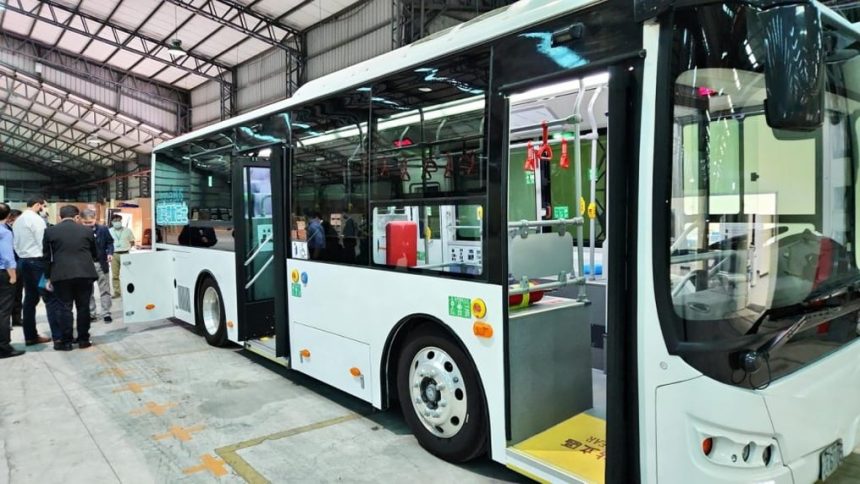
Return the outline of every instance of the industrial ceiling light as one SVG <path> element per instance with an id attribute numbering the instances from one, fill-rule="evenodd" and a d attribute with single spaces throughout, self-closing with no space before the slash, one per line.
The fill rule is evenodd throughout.
<path id="1" fill-rule="evenodd" d="M 54 163 L 62 163 L 63 161 L 64 160 L 57 158 L 55 158 L 51 160 Z"/>
<path id="2" fill-rule="evenodd" d="M 88 136 L 86 140 L 86 144 L 90 146 L 97 146 L 101 144 L 101 140 L 98 136 L 93 133 Z"/>
<path id="3" fill-rule="evenodd" d="M 174 38 L 169 41 L 168 48 L 168 53 L 173 57 L 179 57 L 185 55 L 186 53 L 182 47 L 182 43 L 180 39 Z"/>

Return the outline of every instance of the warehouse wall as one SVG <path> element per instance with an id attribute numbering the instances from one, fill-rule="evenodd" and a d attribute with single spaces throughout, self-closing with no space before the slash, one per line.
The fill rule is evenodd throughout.
<path id="1" fill-rule="evenodd" d="M 29 197 L 44 195 L 44 186 L 50 182 L 51 178 L 43 174 L 35 172 L 26 168 L 0 160 L 0 185 L 5 187 L 4 201 L 11 202 L 25 202 Z"/>
<path id="2" fill-rule="evenodd" d="M 392 18 L 393 12 L 391 0 L 370 0 L 333 18 L 327 20 L 307 32 L 306 43 L 307 57 L 306 76 L 307 80 L 311 80 L 389 51 L 392 47 Z"/>

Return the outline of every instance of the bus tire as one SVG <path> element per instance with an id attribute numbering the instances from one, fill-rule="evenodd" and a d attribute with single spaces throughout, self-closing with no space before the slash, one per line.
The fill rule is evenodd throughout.
<path id="1" fill-rule="evenodd" d="M 207 276 L 203 280 L 199 288 L 195 299 L 196 305 L 195 320 L 197 328 L 203 335 L 208 343 L 213 346 L 219 347 L 224 345 L 227 341 L 226 318 L 222 295 L 217 283 L 213 278 Z"/>
<path id="2" fill-rule="evenodd" d="M 483 392 L 475 367 L 459 344 L 425 326 L 412 333 L 399 356 L 397 368 L 397 386 L 399 399 L 404 418 L 421 446 L 438 457 L 451 462 L 467 462 L 485 453 L 488 441 L 488 420 Z"/>

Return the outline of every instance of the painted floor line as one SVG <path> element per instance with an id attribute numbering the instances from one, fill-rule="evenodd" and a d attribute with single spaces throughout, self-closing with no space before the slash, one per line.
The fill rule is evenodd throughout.
<path id="1" fill-rule="evenodd" d="M 259 437 L 216 449 L 215 453 L 231 466 L 237 474 L 250 484 L 265 484 L 270 482 L 238 454 L 239 451 L 259 445 L 264 442 L 282 439 L 288 437 L 354 420 L 363 416 L 354 412 L 346 415 L 283 431 Z"/>

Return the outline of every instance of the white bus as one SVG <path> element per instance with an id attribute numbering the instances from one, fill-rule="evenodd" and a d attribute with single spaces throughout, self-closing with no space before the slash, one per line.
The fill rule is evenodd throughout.
<path id="1" fill-rule="evenodd" d="M 123 258 L 122 279 L 126 323 L 171 317 L 197 326 L 209 343 L 242 345 L 383 409 L 397 402 L 421 446 L 441 458 L 460 463 L 483 454 L 530 477 L 544 481 L 684 483 L 729 482 L 809 483 L 829 477 L 856 445 L 860 426 L 860 347 L 858 343 L 858 239 L 860 64 L 857 29 L 827 7 L 810 1 L 671 2 L 612 0 L 525 0 L 421 41 L 303 85 L 292 98 L 171 140 L 155 149 L 152 170 L 155 249 Z"/>

